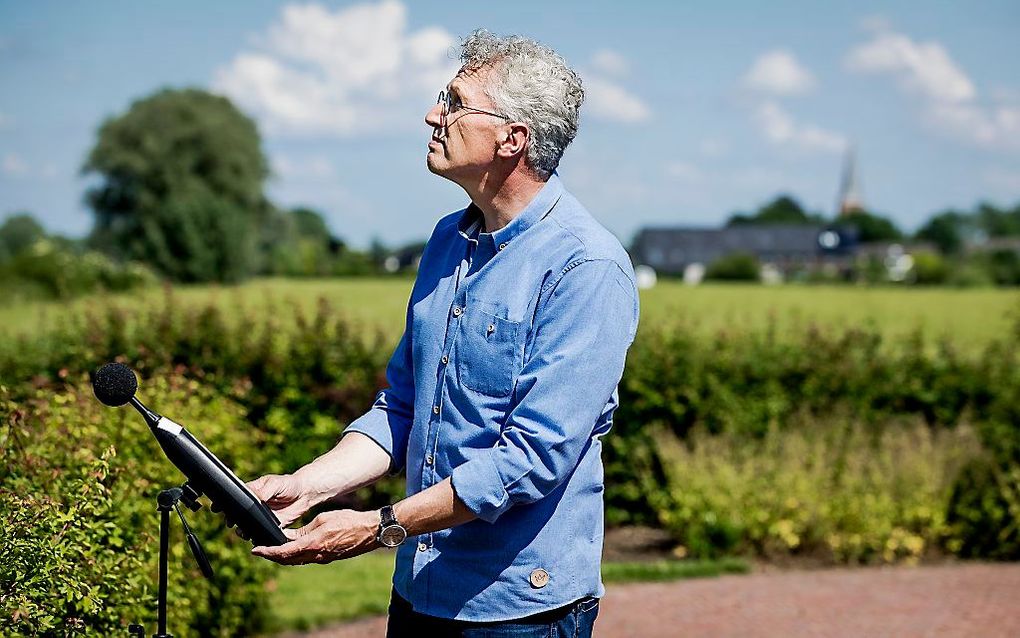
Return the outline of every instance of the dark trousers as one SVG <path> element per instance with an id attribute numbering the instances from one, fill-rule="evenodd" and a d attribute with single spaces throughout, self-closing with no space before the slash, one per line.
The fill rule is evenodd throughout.
<path id="1" fill-rule="evenodd" d="M 599 610 L 599 598 L 586 598 L 562 607 L 524 618 L 497 622 L 471 622 L 440 618 L 415 612 L 410 603 L 397 594 L 394 589 L 391 594 L 386 638 L 592 638 L 593 626 Z"/>

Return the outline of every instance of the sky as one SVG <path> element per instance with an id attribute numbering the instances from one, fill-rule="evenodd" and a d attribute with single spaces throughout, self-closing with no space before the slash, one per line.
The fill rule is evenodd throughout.
<path id="1" fill-rule="evenodd" d="M 854 147 L 865 205 L 912 232 L 935 211 L 971 208 L 980 201 L 1014 206 L 1020 197 L 1020 2 L 996 2 L 600 2 L 266 2 L 34 2 L 0 2 L 0 218 L 28 210 L 52 232 L 84 237 L 94 220 L 82 197 L 97 177 L 80 174 L 101 122 L 125 112 L 134 101 L 165 87 L 200 87 L 226 96 L 257 122 L 273 173 L 266 188 L 278 206 L 309 206 L 322 212 L 334 234 L 359 247 L 377 238 L 391 245 L 427 238 L 439 217 L 468 203 L 463 190 L 424 168 L 430 130 L 422 119 L 457 67 L 457 43 L 474 29 L 529 36 L 557 50 L 581 74 L 586 90 L 579 133 L 558 168 L 563 181 L 596 218 L 626 243 L 644 226 L 716 226 L 735 212 L 751 211 L 779 194 L 790 193 L 811 210 L 833 214 L 846 148 Z"/>

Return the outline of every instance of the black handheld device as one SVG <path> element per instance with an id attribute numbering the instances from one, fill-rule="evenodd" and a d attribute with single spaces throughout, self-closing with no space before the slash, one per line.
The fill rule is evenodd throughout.
<path id="1" fill-rule="evenodd" d="M 107 406 L 118 407 L 129 403 L 141 414 L 167 457 L 188 479 L 185 489 L 187 502 L 195 503 L 197 498 L 203 494 L 256 545 L 267 546 L 281 545 L 289 541 L 274 513 L 223 463 L 182 426 L 150 410 L 135 397 L 137 378 L 131 369 L 121 363 L 108 363 L 93 374 L 93 390 L 98 400 Z"/>

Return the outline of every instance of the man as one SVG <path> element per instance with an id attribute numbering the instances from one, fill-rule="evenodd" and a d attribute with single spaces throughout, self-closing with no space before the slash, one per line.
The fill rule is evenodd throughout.
<path id="1" fill-rule="evenodd" d="M 348 558 L 384 546 L 398 546 L 388 636 L 590 635 L 604 589 L 599 576 L 603 533 L 603 474 L 600 437 L 610 429 L 625 357 L 637 327 L 638 303 L 632 268 L 623 247 L 566 191 L 555 171 L 564 150 L 575 136 L 583 93 L 579 78 L 554 51 L 527 39 L 476 32 L 462 43 L 462 67 L 424 119 L 433 130 L 426 159 L 429 170 L 462 186 L 472 203 L 440 220 L 427 244 L 409 302 L 404 333 L 386 369 L 390 387 L 380 392 L 372 408 L 348 427 L 336 448 L 290 475 L 261 477 L 250 485 L 286 525 L 316 505 L 406 467 L 407 498 L 377 512 L 335 511 L 320 514 L 307 526 L 287 532 L 295 540 L 277 548 L 256 547 L 253 553 L 287 565 Z"/>

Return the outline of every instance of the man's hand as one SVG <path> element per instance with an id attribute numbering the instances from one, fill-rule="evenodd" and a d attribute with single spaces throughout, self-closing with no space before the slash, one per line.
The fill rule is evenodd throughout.
<path id="1" fill-rule="evenodd" d="M 307 526 L 293 530 L 283 530 L 292 541 L 276 547 L 259 546 L 252 549 L 253 554 L 281 564 L 292 565 L 315 563 L 327 563 L 360 555 L 381 546 L 376 537 L 380 521 L 379 511 L 362 512 L 351 510 L 340 510 L 321 513 Z"/>
<path id="2" fill-rule="evenodd" d="M 248 488 L 273 511 L 280 521 L 281 527 L 286 527 L 305 513 L 314 505 L 301 482 L 295 475 L 271 475 L 263 476 L 247 484 Z"/>

